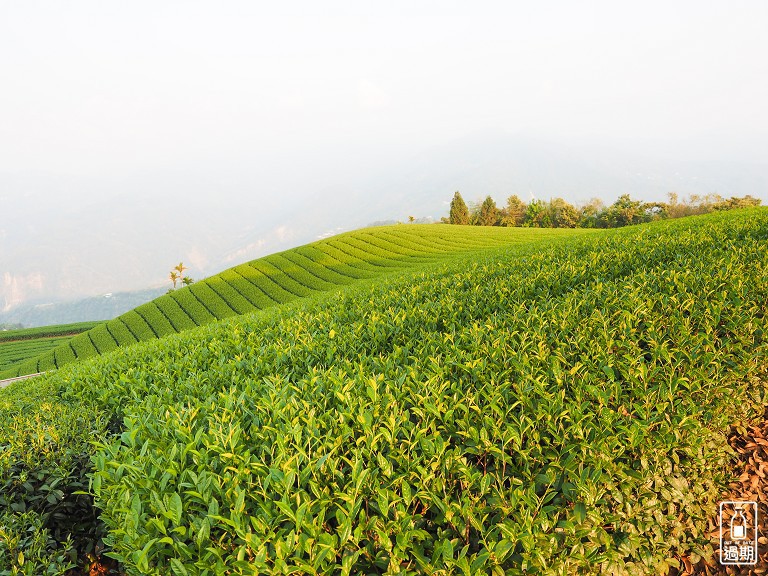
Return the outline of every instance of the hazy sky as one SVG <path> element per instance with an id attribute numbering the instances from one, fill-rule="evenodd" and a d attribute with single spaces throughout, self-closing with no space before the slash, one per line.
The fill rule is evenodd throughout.
<path id="1" fill-rule="evenodd" d="M 768 203 L 768 1 L 559 2 L 347 1 L 302 2 L 126 0 L 0 0 L 0 310 L 22 301 L 163 285 L 169 267 L 183 258 L 197 279 L 242 261 L 313 240 L 321 234 L 388 219 L 447 215 L 447 204 L 456 188 L 472 201 L 491 193 L 501 204 L 511 192 L 527 198 L 560 196 L 577 203 L 597 195 L 609 203 L 626 191 L 642 199 L 663 200 L 667 191 L 756 195 Z"/>
<path id="2" fill-rule="evenodd" d="M 563 141 L 718 142 L 724 154 L 754 156 L 768 134 L 767 1 L 584 2 L 409 2 L 103 1 L 8 1 L 0 4 L 0 171 L 37 170 L 92 176 L 158 170 L 287 170 L 300 158 L 306 170 L 343 171 L 346 163 L 401 157 L 440 142 L 484 130 L 504 131 Z"/>

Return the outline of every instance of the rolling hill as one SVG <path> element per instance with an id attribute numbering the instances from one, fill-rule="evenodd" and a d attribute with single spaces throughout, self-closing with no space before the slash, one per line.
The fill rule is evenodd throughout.
<path id="1" fill-rule="evenodd" d="M 82 323 L 59 325 L 27 329 L 0 331 L 0 372 L 10 370 L 16 365 L 21 363 L 31 357 L 35 357 L 69 341 L 75 335 L 90 329 L 99 324 L 98 322 L 84 322 Z"/>
<path id="2" fill-rule="evenodd" d="M 118 347 L 179 332 L 228 317 L 263 309 L 365 280 L 375 279 L 400 269 L 435 261 L 457 252 L 540 239 L 590 233 L 585 230 L 559 230 L 549 231 L 534 229 L 459 227 L 440 225 L 404 225 L 368 228 L 340 235 L 239 265 L 190 286 L 173 291 L 85 332 L 55 348 L 0 373 L 0 379 L 47 371 L 72 362 L 109 352 Z"/>
<path id="3" fill-rule="evenodd" d="M 764 418 L 768 312 L 768 209 L 750 209 L 559 238 L 530 236 L 482 239 L 481 234 L 514 234 L 435 226 L 423 229 L 438 235 L 418 248 L 358 235 L 328 244 L 346 255 L 325 262 L 360 270 L 360 279 L 247 313 L 114 350 L 0 391 L 0 569 L 60 574 L 101 539 L 127 574 L 469 574 L 657 574 L 713 559 L 709 522 L 734 474 L 727 434 Z"/>

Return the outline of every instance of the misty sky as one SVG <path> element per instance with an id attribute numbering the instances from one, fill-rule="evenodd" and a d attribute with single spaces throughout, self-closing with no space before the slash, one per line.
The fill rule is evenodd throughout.
<path id="1" fill-rule="evenodd" d="M 192 261 L 198 278 L 242 260 L 315 239 L 319 234 L 395 217 L 445 215 L 452 192 L 460 187 L 469 200 L 491 192 L 502 203 L 509 193 L 583 201 L 596 194 L 610 203 L 623 191 L 660 200 L 672 186 L 696 192 L 751 193 L 768 201 L 768 63 L 768 3 L 763 0 L 728 2 L 453 2 L 447 1 L 385 2 L 125 1 L 8 1 L 0 2 L 0 276 L 0 306 L 46 292 L 46 258 L 72 260 L 67 269 L 92 269 L 91 289 L 109 291 L 164 281 L 165 262 Z M 115 259 L 135 262 L 130 275 L 115 270 Z M 72 293 L 83 276 L 79 273 L 67 281 Z M 169 222 L 184 224 L 168 234 Z M 589 158 L 604 164 L 584 167 Z"/>
<path id="2" fill-rule="evenodd" d="M 436 143 L 484 130 L 512 131 L 555 140 L 666 141 L 719 140 L 723 154 L 762 155 L 768 129 L 768 34 L 768 3 L 761 1 L 719 2 L 686 1 L 629 3 L 621 2 L 293 2 L 103 1 L 43 2 L 26 0 L 0 3 L 0 126 L 0 171 L 37 170 L 83 175 L 186 169 L 261 171 L 285 169 L 298 159 L 311 162 L 307 170 L 341 171 L 348 160 L 370 163 L 415 152 Z"/>

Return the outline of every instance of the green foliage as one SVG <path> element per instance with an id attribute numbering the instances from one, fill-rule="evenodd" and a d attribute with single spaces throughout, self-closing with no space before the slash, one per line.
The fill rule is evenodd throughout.
<path id="1" fill-rule="evenodd" d="M 551 211 L 548 210 L 547 203 L 543 201 L 534 199 L 527 206 L 524 219 L 524 226 L 543 228 L 549 228 L 553 227 Z"/>
<path id="2" fill-rule="evenodd" d="M 51 536 L 49 530 L 44 526 L 42 516 L 33 512 L 17 513 L 9 509 L 0 512 L 0 576 L 39 576 L 43 575 L 58 576 L 76 565 L 72 558 L 76 553 L 70 540 L 60 543 Z"/>
<path id="3" fill-rule="evenodd" d="M 8 369 L 0 374 L 0 378 L 32 373 L 61 367 L 68 363 L 108 352 L 118 347 L 183 331 L 230 316 L 251 312 L 328 291 L 341 289 L 354 281 L 376 277 L 445 257 L 453 252 L 526 240 L 525 236 L 509 231 L 479 231 L 469 232 L 424 225 L 412 225 L 405 232 L 395 227 L 384 227 L 357 231 L 263 258 L 232 268 L 203 281 L 175 290 L 97 327 L 80 336 L 71 344 L 66 340 L 37 348 L 6 349 L 0 339 L 0 371 L 4 360 Z M 180 278 L 185 268 L 181 262 L 174 270 Z"/>
<path id="4" fill-rule="evenodd" d="M 486 226 L 500 225 L 505 226 L 524 226 L 542 228 L 613 228 L 665 219 L 704 214 L 719 211 L 760 206 L 761 200 L 748 195 L 742 198 L 733 197 L 727 200 L 716 194 L 712 194 L 702 197 L 695 195 L 690 196 L 687 202 L 680 202 L 676 193 L 669 193 L 669 202 L 644 202 L 633 200 L 626 194 L 621 196 L 607 209 L 600 200 L 593 198 L 579 210 L 561 198 L 556 198 L 550 201 L 534 200 L 526 206 L 516 194 L 507 198 L 507 206 L 498 211 L 489 195 L 481 205 L 473 204 L 469 218 L 469 223 Z"/>
<path id="5" fill-rule="evenodd" d="M 470 219 L 469 210 L 460 193 L 456 191 L 450 205 L 450 211 L 449 220 L 450 224 L 466 225 L 470 223 Z"/>
<path id="6" fill-rule="evenodd" d="M 123 413 L 123 435 L 103 444 L 96 461 L 95 487 L 116 556 L 137 573 L 226 571 L 377 572 L 589 570 L 654 572 L 663 569 L 674 550 L 707 554 L 706 520 L 718 491 L 717 480 L 727 457 L 722 431 L 745 406 L 756 416 L 763 397 L 750 397 L 749 380 L 760 354 L 761 306 L 767 291 L 756 279 L 767 260 L 762 248 L 768 223 L 763 215 L 761 228 L 730 220 L 691 230 L 679 227 L 648 234 L 624 234 L 511 260 L 508 254 L 457 261 L 438 270 L 313 305 L 292 308 L 290 315 L 273 315 L 256 324 L 237 318 L 180 344 L 159 342 L 143 354 L 161 360 L 153 373 L 131 374 L 122 385 L 134 397 L 151 397 Z M 109 406 L 125 406 L 125 398 L 111 394 Z M 180 349 L 196 362 L 190 366 L 180 364 Z M 157 382 L 176 382 L 169 391 L 158 390 Z M 162 367 L 184 370 L 173 378 Z M 739 247 L 722 248 L 739 236 Z"/>
<path id="7" fill-rule="evenodd" d="M 579 218 L 579 214 L 575 207 L 561 198 L 555 198 L 549 202 L 548 208 L 551 213 L 552 226 L 556 228 L 575 228 L 578 224 Z"/>
<path id="8" fill-rule="evenodd" d="M 486 196 L 480 207 L 480 208 L 476 224 L 484 226 L 493 226 L 497 224 L 499 219 L 499 212 L 494 200 L 493 200 L 491 196 Z"/>
<path id="9" fill-rule="evenodd" d="M 104 433 L 107 424 L 103 415 L 89 408 L 81 400 L 72 404 L 61 401 L 51 380 L 21 381 L 2 391 L 0 400 L 0 575 L 30 574 L 35 576 L 45 574 L 57 575 L 72 567 L 79 556 L 92 551 L 103 534 L 103 525 L 98 522 L 92 499 L 87 493 L 89 486 L 87 475 L 91 469 L 92 441 Z"/>
<path id="10" fill-rule="evenodd" d="M 528 206 L 516 195 L 512 195 L 507 198 L 507 203 L 501 223 L 504 226 L 522 226 L 525 218 L 525 214 Z"/>
<path id="11" fill-rule="evenodd" d="M 619 197 L 605 212 L 601 217 L 605 222 L 608 227 L 618 227 L 641 223 L 644 215 L 643 202 L 632 200 L 629 195 L 625 194 Z"/>
<path id="12" fill-rule="evenodd" d="M 9 377 L 18 375 L 20 366 L 30 359 L 35 358 L 67 342 L 75 335 L 93 328 L 102 323 L 96 322 L 78 323 L 16 330 L 0 331 L 0 372 Z"/>
<path id="13" fill-rule="evenodd" d="M 721 199 L 717 202 L 713 204 L 712 209 L 716 211 L 730 210 L 732 209 L 756 207 L 761 205 L 761 200 L 748 195 L 742 198 L 732 197 L 727 200 Z"/>
<path id="14" fill-rule="evenodd" d="M 88 330 L 102 323 L 100 322 L 82 322 L 78 323 L 66 324 L 14 330 L 0 331 L 0 343 L 12 341 L 27 340 L 33 340 L 41 338 L 45 338 L 65 336 L 71 336 Z"/>
<path id="15" fill-rule="evenodd" d="M 367 282 L 125 349 L 1 391 L 17 398 L 38 389 L 38 406 L 25 411 L 24 422 L 44 413 L 43 400 L 76 414 L 101 414 L 106 421 L 87 430 L 59 415 L 45 421 L 54 435 L 71 428 L 96 440 L 92 488 L 109 533 L 104 539 L 129 574 L 376 573 L 576 573 L 647 574 L 667 572 L 675 555 L 708 556 L 707 521 L 726 482 L 728 425 L 762 417 L 766 396 L 758 381 L 764 378 L 768 211 L 752 210 L 574 237 L 550 231 L 550 240 L 454 255 Z M 436 225 L 431 247 L 459 240 Z M 25 444 L 11 425 L 3 428 L 18 453 Z M 530 240 L 535 230 L 508 230 Z"/>

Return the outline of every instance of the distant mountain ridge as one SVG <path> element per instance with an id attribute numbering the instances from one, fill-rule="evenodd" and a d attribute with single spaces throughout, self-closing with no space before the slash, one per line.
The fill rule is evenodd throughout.
<path id="1" fill-rule="evenodd" d="M 105 294 L 105 295 L 61 302 L 48 302 L 26 303 L 5 312 L 0 312 L 0 324 L 20 324 L 27 328 L 86 321 L 109 320 L 142 304 L 150 301 L 166 292 L 166 288 L 156 288 L 143 290 Z"/>

